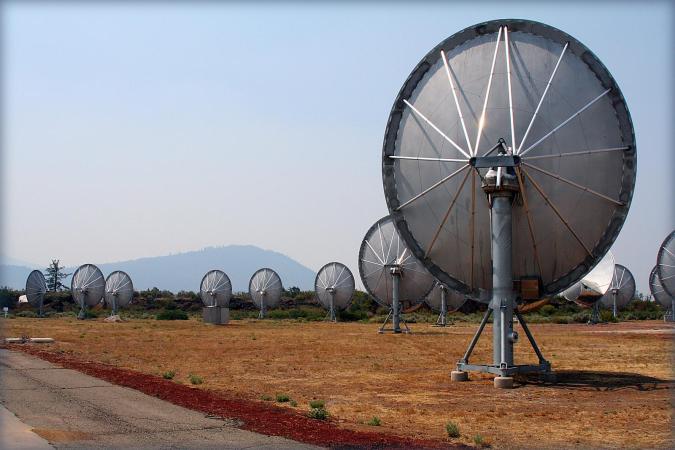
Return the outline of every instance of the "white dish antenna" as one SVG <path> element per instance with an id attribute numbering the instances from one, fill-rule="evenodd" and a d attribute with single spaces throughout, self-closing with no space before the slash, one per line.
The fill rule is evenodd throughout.
<path id="1" fill-rule="evenodd" d="M 390 312 L 382 326 L 380 332 L 388 331 L 384 329 L 391 316 L 393 326 L 391 331 L 398 333 L 402 332 L 400 325 L 401 318 L 400 313 L 403 301 L 408 301 L 412 303 L 421 303 L 433 287 L 434 279 L 417 259 L 413 255 L 400 237 L 390 216 L 385 216 L 376 222 L 367 232 L 361 245 L 359 256 L 359 272 L 363 283 L 368 293 L 381 305 L 389 308 Z M 404 322 L 405 330 L 409 331 L 408 327 Z"/>
<path id="2" fill-rule="evenodd" d="M 355 287 L 354 277 L 348 267 L 341 263 L 337 262 L 330 262 L 322 267 L 317 274 L 315 280 L 315 290 L 319 303 L 328 310 L 328 320 L 336 322 L 336 311 L 347 309 L 351 303 Z"/>
<path id="3" fill-rule="evenodd" d="M 78 268 L 72 276 L 71 285 L 71 292 L 74 300 L 80 307 L 80 311 L 78 318 L 85 319 L 85 312 L 87 308 L 100 303 L 103 298 L 105 291 L 105 279 L 100 269 L 96 266 L 92 264 L 84 264 Z"/>
<path id="4" fill-rule="evenodd" d="M 618 310 L 625 308 L 634 298 L 636 290 L 636 286 L 634 278 L 632 274 L 627 268 L 622 265 L 616 264 L 614 270 L 612 281 L 607 291 L 600 300 L 602 306 L 612 309 L 614 317 L 617 317 Z"/>
<path id="5" fill-rule="evenodd" d="M 425 299 L 425 303 L 435 312 L 440 313 L 435 326 L 447 326 L 447 313 L 456 311 L 464 305 L 467 300 L 466 296 L 448 288 L 447 286 L 438 281 L 436 281 L 433 288 Z"/>
<path id="6" fill-rule="evenodd" d="M 229 302 L 232 295 L 232 288 L 230 279 L 222 270 L 211 270 L 204 275 L 200 284 L 200 297 L 203 303 L 207 307 L 229 307 Z"/>
<path id="7" fill-rule="evenodd" d="M 576 283 L 571 287 L 564 291 L 563 295 L 567 300 L 579 303 L 581 306 L 588 307 L 600 300 L 603 295 L 608 291 L 614 277 L 615 261 L 612 252 L 608 251 L 601 261 L 580 281 Z"/>
<path id="8" fill-rule="evenodd" d="M 272 308 L 278 305 L 280 301 L 283 288 L 281 280 L 279 276 L 274 270 L 267 268 L 263 268 L 255 272 L 251 278 L 249 284 L 249 293 L 253 302 L 260 309 L 259 318 L 263 319 L 268 308 Z"/>
<path id="9" fill-rule="evenodd" d="M 117 315 L 118 308 L 123 308 L 129 305 L 132 300 L 134 291 L 132 281 L 129 275 L 122 271 L 113 271 L 107 278 L 105 284 L 105 289 L 104 300 L 106 305 L 111 308 L 111 315 Z"/>
<path id="10" fill-rule="evenodd" d="M 47 288 L 45 278 L 41 271 L 33 270 L 29 275 L 26 282 L 26 298 L 29 303 L 32 306 L 38 309 L 38 316 L 42 318 L 43 312 L 43 303 Z"/>

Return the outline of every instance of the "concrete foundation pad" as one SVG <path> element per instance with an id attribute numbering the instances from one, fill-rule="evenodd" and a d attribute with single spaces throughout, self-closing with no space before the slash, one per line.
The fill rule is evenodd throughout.
<path id="1" fill-rule="evenodd" d="M 216 325 L 223 325 L 228 323 L 230 315 L 229 312 L 229 308 L 216 306 L 209 307 L 203 307 L 203 322 Z"/>
<path id="2" fill-rule="evenodd" d="M 499 376 L 494 378 L 494 386 L 495 388 L 504 389 L 512 389 L 513 387 L 514 381 L 513 377 L 501 377 Z"/>
<path id="3" fill-rule="evenodd" d="M 467 381 L 469 380 L 468 373 L 469 372 L 460 371 L 456 371 L 456 370 L 451 372 L 451 381 L 454 382 L 462 382 Z"/>

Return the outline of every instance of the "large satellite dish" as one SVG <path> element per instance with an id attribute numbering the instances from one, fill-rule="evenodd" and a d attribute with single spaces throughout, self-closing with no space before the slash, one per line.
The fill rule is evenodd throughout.
<path id="1" fill-rule="evenodd" d="M 671 296 L 664 290 L 658 275 L 657 271 L 657 267 L 655 266 L 650 273 L 649 281 L 650 291 L 655 301 L 659 303 L 661 306 L 667 310 L 670 310 L 670 319 L 673 320 L 672 312 L 675 311 L 675 297 Z M 668 318 L 668 315 L 665 316 Z"/>
<path id="2" fill-rule="evenodd" d="M 456 311 L 466 303 L 467 299 L 464 295 L 450 289 L 440 282 L 436 281 L 433 288 L 425 299 L 425 303 L 435 312 L 440 313 L 435 326 L 447 326 L 447 313 Z"/>
<path id="3" fill-rule="evenodd" d="M 591 307 L 603 297 L 608 291 L 612 283 L 615 272 L 615 261 L 613 255 L 610 250 L 603 258 L 584 278 L 563 292 L 563 296 L 568 300 L 576 303 L 583 307 Z"/>
<path id="4" fill-rule="evenodd" d="M 367 232 L 361 245 L 359 255 L 359 272 L 363 283 L 367 291 L 380 305 L 390 308 L 390 312 L 382 326 L 380 332 L 386 331 L 385 326 L 391 316 L 393 327 L 392 331 L 400 334 L 400 311 L 403 300 L 414 304 L 422 302 L 433 286 L 434 280 L 424 267 L 412 254 L 400 237 L 389 216 L 385 216 L 376 222 Z"/>
<path id="5" fill-rule="evenodd" d="M 622 265 L 616 264 L 614 270 L 614 274 L 610 285 L 607 291 L 600 301 L 603 306 L 612 309 L 613 315 L 616 318 L 618 310 L 626 307 L 634 298 L 636 290 L 636 284 L 633 275 L 627 268 Z"/>
<path id="6" fill-rule="evenodd" d="M 80 307 L 80 312 L 77 318 L 84 318 L 86 308 L 98 304 L 104 296 L 105 288 L 105 280 L 103 275 L 99 268 L 91 264 L 84 264 L 78 268 L 72 276 L 71 285 L 71 290 L 74 300 Z"/>
<path id="7" fill-rule="evenodd" d="M 200 297 L 203 303 L 207 307 L 229 307 L 229 302 L 232 295 L 232 288 L 230 279 L 222 270 L 211 270 L 205 274 L 200 283 Z"/>
<path id="8" fill-rule="evenodd" d="M 632 122 L 621 91 L 607 69 L 588 48 L 564 32 L 544 24 L 523 20 L 496 20 L 471 26 L 440 43 L 415 67 L 398 94 L 388 120 L 383 147 L 383 181 L 387 206 L 403 241 L 432 274 L 450 288 L 479 299 L 483 290 L 492 294 L 491 311 L 506 310 L 493 318 L 493 336 L 509 342 L 493 341 L 493 365 L 462 365 L 466 369 L 492 372 L 502 378 L 515 373 L 535 370 L 530 366 L 513 366 L 512 343 L 513 280 L 539 279 L 540 296 L 553 295 L 569 287 L 592 269 L 615 241 L 628 213 L 635 182 L 636 152 Z M 541 358 L 536 370 L 547 374 L 551 366 Z"/>
<path id="9" fill-rule="evenodd" d="M 659 250 L 657 257 L 657 273 L 662 286 L 666 293 L 672 297 L 675 297 L 675 231 L 672 231 L 663 242 Z"/>
<path id="10" fill-rule="evenodd" d="M 348 267 L 341 263 L 337 262 L 330 262 L 322 267 L 317 274 L 315 280 L 315 290 L 318 299 L 322 306 L 328 310 L 328 320 L 336 322 L 336 310 L 346 310 L 351 303 L 355 287 L 354 277 Z"/>
<path id="11" fill-rule="evenodd" d="M 26 296 L 29 304 L 35 308 L 38 308 L 38 316 L 42 318 L 43 312 L 43 302 L 47 289 L 45 277 L 41 271 L 33 270 L 29 275 L 26 282 Z"/>
<path id="12" fill-rule="evenodd" d="M 281 280 L 277 273 L 271 269 L 267 268 L 262 268 L 255 272 L 251 278 L 249 284 L 249 292 L 252 300 L 256 306 L 260 309 L 259 318 L 264 318 L 267 309 L 272 308 L 278 305 L 280 301 L 283 288 Z"/>
<path id="13" fill-rule="evenodd" d="M 104 298 L 106 305 L 111 308 L 111 315 L 117 315 L 118 308 L 123 308 L 129 305 L 133 297 L 134 290 L 132 281 L 129 275 L 122 271 L 115 271 L 109 274 L 105 282 L 105 291 Z"/>

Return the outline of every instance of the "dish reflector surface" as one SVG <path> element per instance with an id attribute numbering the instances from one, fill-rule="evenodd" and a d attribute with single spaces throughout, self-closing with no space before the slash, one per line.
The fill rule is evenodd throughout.
<path id="1" fill-rule="evenodd" d="M 352 274 L 348 267 L 338 262 L 332 262 L 323 266 L 316 275 L 315 282 L 315 290 L 318 300 L 324 308 L 330 309 L 331 299 L 331 291 L 335 310 L 344 310 L 350 306 L 355 287 L 355 282 Z"/>
<path id="2" fill-rule="evenodd" d="M 249 292 L 253 302 L 259 308 L 263 305 L 267 308 L 274 307 L 278 305 L 280 301 L 283 288 L 280 277 L 274 270 L 267 268 L 263 268 L 255 272 L 251 278 L 249 284 Z"/>
<path id="3" fill-rule="evenodd" d="M 542 280 L 543 295 L 552 295 L 565 289 L 588 273 L 609 249 L 624 223 L 632 197 L 636 172 L 636 149 L 631 119 L 620 89 L 606 68 L 588 48 L 562 31 L 540 23 L 523 20 L 498 20 L 474 25 L 446 39 L 426 55 L 409 76 L 395 100 L 386 129 L 382 157 L 385 198 L 391 215 L 404 242 L 432 275 L 452 289 L 482 299 L 481 291 L 491 291 L 490 207 L 480 184 L 488 169 L 479 163 L 503 138 L 520 191 L 513 206 L 513 279 L 535 276 Z"/>
<path id="4" fill-rule="evenodd" d="M 433 286 L 434 280 L 425 268 L 412 254 L 400 237 L 390 216 L 385 216 L 376 222 L 368 231 L 361 245 L 359 255 L 359 270 L 362 281 L 369 294 L 380 304 L 384 306 L 391 306 L 393 301 L 392 296 L 392 268 L 400 268 L 401 274 L 399 289 L 400 300 L 415 303 L 422 302 Z"/>
<path id="5" fill-rule="evenodd" d="M 232 292 L 231 282 L 228 276 L 221 270 L 211 270 L 204 275 L 200 284 L 200 297 L 204 305 L 208 307 L 215 306 L 228 307 Z"/>
<path id="6" fill-rule="evenodd" d="M 105 288 L 105 280 L 103 275 L 99 268 L 92 264 L 84 264 L 78 268 L 72 276 L 71 285 L 71 293 L 76 303 L 82 307 L 87 306 L 93 306 L 99 303 L 104 296 Z"/>

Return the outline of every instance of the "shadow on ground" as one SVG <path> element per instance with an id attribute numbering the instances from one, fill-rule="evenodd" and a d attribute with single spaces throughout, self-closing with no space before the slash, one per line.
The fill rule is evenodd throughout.
<path id="1" fill-rule="evenodd" d="M 626 389 L 633 389 L 639 391 L 650 391 L 675 388 L 675 381 L 656 378 L 634 373 L 592 371 L 571 370 L 555 371 L 556 377 L 556 382 L 546 381 L 535 375 L 527 376 L 518 376 L 517 381 L 520 386 L 533 385 L 550 387 L 551 388 L 584 390 L 607 391 L 612 391 Z"/>

